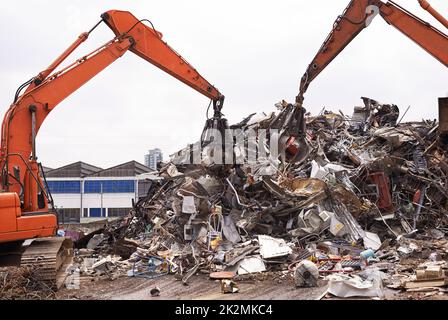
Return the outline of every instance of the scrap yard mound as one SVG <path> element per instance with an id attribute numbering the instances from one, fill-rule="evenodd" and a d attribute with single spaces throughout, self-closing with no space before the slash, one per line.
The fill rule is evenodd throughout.
<path id="1" fill-rule="evenodd" d="M 188 164 L 194 144 L 173 155 L 170 163 L 166 163 L 158 173 L 147 177 L 150 184 L 146 197 L 139 199 L 127 217 L 107 225 L 77 247 L 74 263 L 67 271 L 66 289 L 77 289 L 99 280 L 108 281 L 123 277 L 154 279 L 170 276 L 185 285 L 191 284 L 201 274 L 216 282 L 216 291 L 225 294 L 239 293 L 239 283 L 248 279 L 281 278 L 290 286 L 301 288 L 327 286 L 325 297 L 351 298 L 355 297 L 384 298 L 386 289 L 405 295 L 417 295 L 422 298 L 446 295 L 448 244 L 446 236 L 448 223 L 448 192 L 447 185 L 448 163 L 446 142 L 440 137 L 437 121 L 400 123 L 398 106 L 363 98 L 364 106 L 356 107 L 352 116 L 324 110 L 316 116 L 306 114 L 306 153 L 301 162 L 287 163 L 281 156 L 266 155 L 254 162 L 240 162 L 234 165 L 218 165 L 205 155 L 201 164 Z M 278 126 L 276 112 L 252 115 L 230 128 L 239 130 L 242 143 L 233 146 L 235 159 L 259 147 L 261 143 L 248 143 L 246 133 L 270 129 L 275 120 Z M 288 105 L 283 102 L 276 105 L 281 113 Z M 4 296 L 6 280 L 0 283 L 0 293 Z M 154 295 L 163 297 L 163 292 L 155 290 Z"/>

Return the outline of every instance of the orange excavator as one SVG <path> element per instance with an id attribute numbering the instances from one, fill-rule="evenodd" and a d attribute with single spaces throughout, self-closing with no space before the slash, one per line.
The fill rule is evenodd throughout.
<path id="1" fill-rule="evenodd" d="M 307 69 L 301 80 L 299 94 L 295 100 L 300 106 L 303 103 L 304 95 L 310 84 L 339 54 L 360 32 L 370 25 L 372 21 L 378 14 L 389 24 L 396 28 L 448 68 L 448 36 L 444 33 L 392 1 L 384 2 L 380 0 L 352 0 L 343 13 L 336 19 L 331 32 L 324 42 L 317 54 Z M 439 13 L 425 0 L 418 0 L 421 6 L 426 10 L 443 25 L 448 29 L 448 21 Z"/>
<path id="2" fill-rule="evenodd" d="M 312 81 L 339 55 L 360 32 L 369 26 L 372 21 L 378 14 L 389 24 L 396 28 L 443 64 L 448 68 L 448 36 L 444 33 L 392 1 L 384 2 L 380 0 L 351 0 L 344 12 L 336 19 L 331 32 L 325 40 L 315 57 L 308 67 L 301 79 L 299 91 L 294 108 L 290 104 L 292 117 L 299 126 L 295 125 L 288 129 L 288 134 L 283 136 L 288 138 L 283 144 L 286 148 L 287 162 L 294 163 L 302 161 L 307 157 L 308 147 L 305 137 L 304 115 L 306 111 L 303 107 L 304 95 Z M 448 21 L 425 0 L 418 0 L 422 8 L 426 10 L 443 25 L 448 29 Z"/>
<path id="3" fill-rule="evenodd" d="M 50 112 L 62 101 L 127 52 L 130 51 L 176 78 L 212 100 L 215 113 L 213 119 L 217 122 L 226 119 L 220 119 L 224 96 L 163 40 L 160 32 L 156 30 L 149 20 L 139 20 L 129 12 L 112 10 L 101 15 L 101 20 L 88 32 L 84 33 L 47 68 L 19 87 L 12 104 L 6 112 L 2 125 L 0 158 L 1 180 L 0 205 L 0 255 L 7 256 L 14 252 L 18 257 L 22 265 L 33 265 L 39 263 L 43 280 L 56 280 L 57 273 L 72 254 L 72 243 L 68 238 L 55 237 L 58 227 L 57 216 L 54 211 L 54 205 L 46 183 L 41 165 L 37 162 L 36 147 L 36 137 L 42 124 Z M 86 55 L 59 71 L 53 72 L 66 58 L 88 38 L 90 33 L 103 22 L 116 34 L 113 39 L 91 53 Z M 26 239 L 36 239 L 28 246 L 21 245 Z"/>

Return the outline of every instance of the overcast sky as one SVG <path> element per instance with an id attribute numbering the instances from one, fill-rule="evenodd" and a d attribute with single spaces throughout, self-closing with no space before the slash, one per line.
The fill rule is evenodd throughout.
<path id="1" fill-rule="evenodd" d="M 0 87 L 1 115 L 6 111 L 18 86 L 42 70 L 64 50 L 82 32 L 89 30 L 99 19 L 101 13 L 111 9 L 129 10 L 139 19 L 148 18 L 163 35 L 165 40 L 226 96 L 224 112 L 231 124 L 252 113 L 274 111 L 274 104 L 282 99 L 293 102 L 298 90 L 299 80 L 332 27 L 333 22 L 348 4 L 349 0 L 289 0 L 267 1 L 258 0 L 132 1 L 65 1 L 36 1 L 0 1 L 0 37 L 2 45 L 0 52 Z M 45 166 L 56 167 L 80 160 L 102 167 L 107 167 L 131 160 L 142 161 L 147 149 L 158 147 L 163 150 L 165 157 L 192 142 L 197 141 L 204 125 L 206 108 L 209 100 L 197 92 L 129 52 L 59 105 L 47 118 L 38 135 L 38 158 Z M 312 84 L 306 94 L 305 107 L 314 114 L 325 106 L 351 114 L 354 106 L 363 104 L 359 97 L 366 96 L 387 103 L 395 103 L 404 111 L 408 105 L 412 106 L 404 121 L 437 118 L 437 97 L 448 95 L 448 70 L 440 63 L 378 17 Z M 94 32 L 86 43 L 67 60 L 71 62 L 113 38 L 113 33 L 104 24 Z M 419 7 L 417 0 L 397 0 L 395 1 L 446 32 L 445 28 Z M 431 0 L 432 5 L 448 16 L 448 0 Z"/>

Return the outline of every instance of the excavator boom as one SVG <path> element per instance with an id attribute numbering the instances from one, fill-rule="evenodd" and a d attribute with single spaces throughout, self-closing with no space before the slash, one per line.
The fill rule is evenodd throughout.
<path id="1" fill-rule="evenodd" d="M 162 34 L 153 28 L 151 28 L 140 21 L 130 13 L 125 11 L 111 10 L 102 15 L 103 21 L 110 27 L 117 37 L 131 37 L 139 40 L 129 49 L 134 53 L 143 59 L 151 63 L 206 96 L 213 100 L 218 100 L 221 96 L 220 92 L 215 88 L 205 79 L 180 55 L 162 40 Z"/>
<path id="2" fill-rule="evenodd" d="M 331 32 L 325 41 L 305 73 L 301 79 L 300 90 L 297 100 L 299 102 L 303 101 L 303 96 L 311 82 L 340 54 L 359 33 L 367 27 L 378 14 L 389 24 L 395 27 L 447 67 L 448 67 L 448 36 L 428 23 L 419 18 L 397 4 L 391 1 L 385 3 L 379 0 L 352 0 L 343 13 L 336 19 Z"/>
<path id="3" fill-rule="evenodd" d="M 396 28 L 443 64 L 448 68 L 448 36 L 428 23 L 414 15 L 397 4 L 391 1 L 383 5 L 381 1 L 377 1 L 379 6 L 381 17 L 388 23 Z"/>
<path id="4" fill-rule="evenodd" d="M 46 69 L 38 74 L 30 83 L 22 95 L 17 94 L 14 102 L 6 113 L 2 126 L 0 164 L 2 175 L 2 190 L 15 192 L 19 195 L 24 212 L 46 212 L 48 208 L 47 199 L 38 199 L 47 194 L 39 176 L 35 151 L 35 139 L 41 125 L 50 112 L 62 101 L 128 51 L 130 51 L 168 73 L 214 101 L 216 107 L 221 108 L 224 98 L 222 94 L 193 68 L 188 62 L 162 40 L 162 34 L 154 29 L 149 27 L 128 12 L 124 11 L 111 10 L 102 15 L 102 19 L 115 33 L 116 37 L 101 47 L 58 72 L 52 73 L 77 47 L 87 39 L 90 32 L 84 33 L 59 57 Z"/>
<path id="5" fill-rule="evenodd" d="M 2 123 L 0 157 L 1 188 L 0 197 L 0 258 L 11 253 L 20 253 L 22 265 L 39 265 L 42 270 L 41 279 L 59 283 L 57 273 L 73 254 L 71 239 L 54 237 L 58 227 L 57 216 L 49 210 L 49 205 L 52 201 L 38 162 L 36 152 L 36 137 L 41 126 L 48 115 L 57 105 L 127 52 L 130 51 L 176 78 L 207 97 L 213 100 L 217 120 L 226 120 L 220 118 L 224 96 L 163 40 L 161 33 L 144 24 L 149 20 L 139 20 L 130 13 L 125 11 L 110 10 L 102 15 L 102 20 L 88 32 L 83 33 L 49 66 L 19 88 L 12 104 L 6 113 Z M 103 21 L 111 28 L 115 35 L 113 39 L 91 53 L 84 56 L 61 70 L 54 72 L 80 45 L 88 39 L 90 33 Z M 23 240 L 37 238 L 25 250 L 21 244 Z"/>

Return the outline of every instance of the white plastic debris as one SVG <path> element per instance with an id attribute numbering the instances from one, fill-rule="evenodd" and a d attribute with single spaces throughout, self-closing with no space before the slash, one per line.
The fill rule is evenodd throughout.
<path id="1" fill-rule="evenodd" d="M 294 273 L 295 283 L 296 287 L 316 287 L 319 276 L 319 272 L 317 266 L 312 262 L 308 260 L 304 260 L 298 264 L 297 268 Z"/>
<path id="2" fill-rule="evenodd" d="M 346 230 L 344 224 L 341 223 L 335 216 L 336 215 L 332 215 L 330 222 L 330 232 L 335 236 L 339 237 L 344 235 L 345 233 L 346 235 Z"/>
<path id="3" fill-rule="evenodd" d="M 289 255 L 292 253 L 292 249 L 286 244 L 285 240 L 273 238 L 269 236 L 265 235 L 258 235 L 258 239 L 260 246 L 260 253 L 263 258 L 266 259 Z"/>
<path id="4" fill-rule="evenodd" d="M 332 216 L 334 216 L 334 213 L 332 212 L 326 211 L 322 211 L 319 215 L 323 222 L 322 228 L 325 229 L 329 227 L 330 225 Z"/>
<path id="5" fill-rule="evenodd" d="M 176 166 L 172 164 L 171 163 L 167 169 L 167 172 L 170 177 L 176 177 L 182 175 L 182 174 L 178 172 L 180 171 L 178 171 Z"/>
<path id="6" fill-rule="evenodd" d="M 289 233 L 294 236 L 303 236 L 307 234 L 319 233 L 326 229 L 330 226 L 331 219 L 335 214 L 332 212 L 324 211 L 320 212 L 316 209 L 312 209 L 305 211 L 304 209 L 299 215 L 297 225 L 300 227 L 293 230 L 290 230 Z"/>
<path id="7" fill-rule="evenodd" d="M 363 238 L 365 250 L 366 249 L 378 250 L 381 246 L 382 243 L 378 235 L 377 234 L 365 231 L 365 235 Z"/>
<path id="8" fill-rule="evenodd" d="M 241 275 L 253 273 L 257 273 L 266 271 L 266 267 L 264 262 L 261 257 L 262 256 L 256 255 L 258 256 L 247 257 L 241 261 L 239 265 L 238 272 L 237 270 L 238 275 Z"/>
<path id="9" fill-rule="evenodd" d="M 184 196 L 183 199 L 182 207 L 182 211 L 183 213 L 192 214 L 196 213 L 196 207 L 195 203 L 194 198 L 193 196 Z"/>
<path id="10" fill-rule="evenodd" d="M 314 159 L 311 163 L 312 167 L 310 178 L 314 178 L 319 179 L 326 181 L 326 178 L 330 175 L 334 175 L 332 174 L 336 172 L 346 171 L 350 170 L 340 165 L 329 163 L 324 166 L 320 166 Z"/>
<path id="11" fill-rule="evenodd" d="M 339 297 L 343 298 L 358 297 L 385 297 L 382 288 L 382 278 L 380 272 L 371 272 L 366 280 L 356 275 L 350 276 L 342 274 L 332 275 L 328 277 L 329 283 L 328 292 L 333 295 Z"/>

